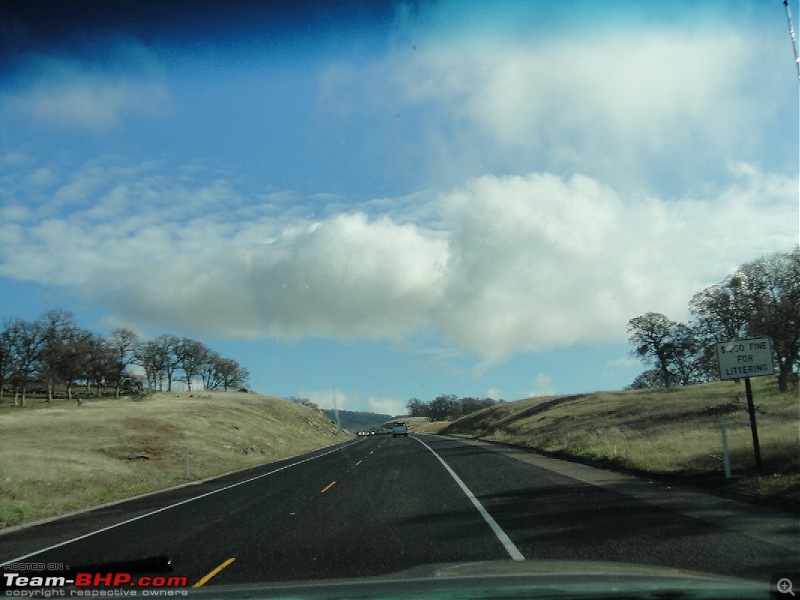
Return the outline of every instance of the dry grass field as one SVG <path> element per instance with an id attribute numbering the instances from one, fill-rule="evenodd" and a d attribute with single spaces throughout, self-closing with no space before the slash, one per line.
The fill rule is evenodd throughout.
<path id="1" fill-rule="evenodd" d="M 752 379 L 763 468 L 757 472 L 754 467 L 754 453 L 744 383 L 720 382 L 663 390 L 603 392 L 571 396 L 541 397 L 501 404 L 460 419 L 440 431 L 445 434 L 467 436 L 522 446 L 587 460 L 600 464 L 623 467 L 646 472 L 684 477 L 697 483 L 724 486 L 741 491 L 800 502 L 800 400 L 797 393 L 780 394 L 772 378 Z M 734 478 L 724 481 L 719 415 L 725 415 Z"/>
<path id="2" fill-rule="evenodd" d="M 185 457 L 188 450 L 188 480 L 195 480 L 271 461 L 342 441 L 346 437 L 321 412 L 283 400 L 254 394 L 200 391 L 85 401 L 81 406 L 61 400 L 48 403 L 37 400 L 24 409 L 11 407 L 7 399 L 0 408 L 0 528 L 59 514 L 187 482 Z M 743 383 L 719 382 L 666 390 L 603 392 L 571 396 L 534 398 L 497 405 L 451 423 L 430 423 L 423 419 L 408 419 L 411 432 L 448 434 L 486 439 L 584 459 L 600 464 L 689 478 L 695 482 L 725 486 L 752 493 L 800 501 L 800 400 L 797 393 L 779 394 L 770 379 L 753 379 L 763 466 L 760 472 L 755 471 L 751 435 Z M 723 480 L 719 414 L 726 416 L 734 477 L 730 482 Z"/>
<path id="3" fill-rule="evenodd" d="M 407 417 L 403 419 L 409 427 L 409 432 L 414 433 L 421 433 L 434 434 L 439 433 L 440 430 L 451 423 L 447 421 L 430 421 L 425 417 Z"/>
<path id="4" fill-rule="evenodd" d="M 268 462 L 342 441 L 347 434 L 338 434 L 336 426 L 319 411 L 284 400 L 249 393 L 201 391 L 154 395 L 132 398 L 90 400 L 81 405 L 64 401 L 36 402 L 25 409 L 10 407 L 6 401 L 0 409 L 0 528 L 124 498 L 186 482 L 186 456 L 188 450 L 188 480 L 194 480 Z"/>

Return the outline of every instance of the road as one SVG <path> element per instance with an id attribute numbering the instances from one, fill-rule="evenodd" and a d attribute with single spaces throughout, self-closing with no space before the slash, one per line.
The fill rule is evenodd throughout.
<path id="1" fill-rule="evenodd" d="M 796 514 L 727 499 L 686 488 L 677 488 L 490 444 L 423 435 L 397 438 L 374 436 L 236 474 L 0 535 L 0 562 L 51 563 L 73 567 L 167 555 L 176 574 L 187 577 L 188 584 L 214 585 L 382 575 L 423 564 L 466 561 L 555 559 L 634 562 L 766 580 L 776 571 L 798 570 L 800 520 Z"/>

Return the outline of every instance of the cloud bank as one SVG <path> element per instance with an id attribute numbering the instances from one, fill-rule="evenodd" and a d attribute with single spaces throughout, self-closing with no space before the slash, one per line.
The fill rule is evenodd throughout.
<path id="1" fill-rule="evenodd" d="M 313 84 L 298 85 L 293 72 L 267 86 L 270 94 L 287 93 L 276 115 L 266 108 L 262 88 L 227 90 L 220 83 L 263 78 L 265 63 L 241 66 L 240 77 L 225 79 L 226 62 L 209 66 L 183 55 L 173 60 L 133 45 L 121 46 L 120 68 L 104 69 L 91 60 L 36 59 L 34 76 L 0 88 L 0 110 L 6 119 L 32 120 L 37 136 L 53 122 L 85 132 L 140 136 L 137 119 L 167 114 L 176 131 L 198 141 L 197 157 L 223 146 L 234 164 L 261 149 L 275 163 L 287 153 L 296 162 L 275 167 L 274 179 L 235 173 L 178 158 L 141 161 L 103 154 L 77 166 L 55 152 L 45 159 L 22 147 L 0 158 L 0 276 L 68 287 L 108 310 L 110 323 L 144 329 L 178 329 L 199 336 L 407 340 L 420 335 L 494 363 L 514 353 L 624 339 L 627 320 L 652 309 L 681 320 L 692 294 L 722 279 L 739 264 L 797 243 L 797 124 L 796 81 L 784 38 L 769 34 L 766 18 L 743 30 L 746 14 L 737 22 L 717 17 L 711 26 L 688 9 L 657 22 L 644 13 L 619 26 L 601 22 L 590 32 L 572 33 L 577 15 L 550 30 L 531 17 L 529 30 L 510 20 L 482 27 L 480 10 L 453 24 L 446 2 L 427 6 L 425 14 L 403 13 L 387 46 L 354 62 L 321 61 Z M 187 144 L 153 130 L 156 139 L 181 157 Z M 397 176 L 402 192 L 373 198 L 370 185 L 391 187 Z M 168 66 L 180 70 L 183 60 L 195 66 L 169 82 L 161 75 Z M 335 191 L 302 189 L 310 180 L 340 183 Z M 290 95 L 299 88 L 318 90 L 318 103 Z M 281 168 L 300 174 L 289 186 L 277 185 Z M 285 152 L 273 148 L 299 140 L 303 151 Z M 300 122 L 319 126 L 311 134 L 285 124 Z M 255 139 L 239 155 L 243 131 Z"/>
<path id="2" fill-rule="evenodd" d="M 785 168 L 796 167 L 796 135 L 782 135 L 775 128 L 775 114 L 784 114 L 784 132 L 797 130 L 796 90 L 791 90 L 790 54 L 774 23 L 756 14 L 731 15 L 729 9 L 706 22 L 698 12 L 655 5 L 641 15 L 629 6 L 629 21 L 598 17 L 590 29 L 574 15 L 549 29 L 538 22 L 530 29 L 519 25 L 532 19 L 522 5 L 507 6 L 506 22 L 484 22 L 493 15 L 474 6 L 462 12 L 446 1 L 430 9 L 422 23 L 413 23 L 401 29 L 392 52 L 378 61 L 357 67 L 332 66 L 325 81 L 326 98 L 360 115 L 359 107 L 383 104 L 387 110 L 425 122 L 428 133 L 425 143 L 436 149 L 432 162 L 437 173 L 476 176 L 475 169 L 497 173 L 551 172 L 566 177 L 578 172 L 605 181 L 620 190 L 642 188 L 680 196 L 689 186 L 725 179 L 730 161 L 758 162 L 770 148 L 786 152 Z M 513 21 L 516 7 L 520 21 Z"/>
<path id="3" fill-rule="evenodd" d="M 172 96 L 155 67 L 153 53 L 141 45 L 123 42 L 106 49 L 110 54 L 103 61 L 93 55 L 90 62 L 73 57 L 62 57 L 31 55 L 25 61 L 25 75 L 17 85 L 10 87 L 2 102 L 4 112 L 16 115 L 41 126 L 62 129 L 86 130 L 96 133 L 115 129 L 131 118 L 140 117 L 162 117 L 169 114 L 173 105 Z"/>
<path id="4" fill-rule="evenodd" d="M 417 198 L 421 218 L 413 223 L 408 198 L 397 201 L 401 221 L 392 217 L 391 199 L 381 199 L 385 214 L 376 218 L 353 202 L 346 210 L 321 219 L 285 218 L 270 206 L 257 209 L 231 181 L 194 182 L 158 175 L 152 166 L 89 165 L 49 188 L 39 206 L 26 206 L 9 191 L 0 211 L 0 275 L 67 286 L 109 307 L 113 321 L 137 326 L 177 328 L 197 334 L 292 339 L 314 336 L 338 339 L 405 339 L 421 332 L 438 334 L 448 343 L 493 362 L 516 352 L 623 339 L 627 320 L 650 309 L 683 318 L 690 295 L 725 276 L 735 266 L 760 254 L 791 247 L 794 237 L 796 181 L 743 164 L 732 165 L 732 184 L 712 197 L 669 200 L 652 197 L 628 198 L 598 180 L 579 174 L 566 179 L 550 173 L 478 177 L 449 192 Z M 5 178 L 6 189 L 20 191 L 35 173 L 49 167 L 30 165 L 27 176 Z M 68 216 L 57 212 L 66 202 L 72 206 Z M 90 202 L 80 200 L 89 189 L 95 198 Z"/>

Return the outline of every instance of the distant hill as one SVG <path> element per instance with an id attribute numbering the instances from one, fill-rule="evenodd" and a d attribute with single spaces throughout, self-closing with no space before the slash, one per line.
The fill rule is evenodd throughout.
<path id="1" fill-rule="evenodd" d="M 392 415 L 367 412 L 363 412 L 340 410 L 338 412 L 339 421 L 343 429 L 354 432 L 361 429 L 367 429 L 384 424 L 394 418 Z M 321 409 L 324 414 L 329 417 L 332 421 L 336 422 L 336 412 L 332 409 Z"/>

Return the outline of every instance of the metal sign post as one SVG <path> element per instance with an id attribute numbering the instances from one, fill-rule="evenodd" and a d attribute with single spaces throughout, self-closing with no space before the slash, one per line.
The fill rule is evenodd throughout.
<path id="1" fill-rule="evenodd" d="M 756 339 L 736 340 L 716 344 L 721 380 L 733 380 L 744 379 L 752 434 L 756 468 L 762 468 L 760 447 L 757 430 L 756 416 L 750 378 L 755 377 L 773 375 L 775 371 L 770 338 L 754 338 Z"/>
<path id="2" fill-rule="evenodd" d="M 758 437 L 755 409 L 753 399 L 752 389 L 749 376 L 744 379 L 745 384 L 749 416 L 750 420 L 753 443 L 756 468 L 761 468 L 762 464 L 761 459 L 760 445 Z"/>

